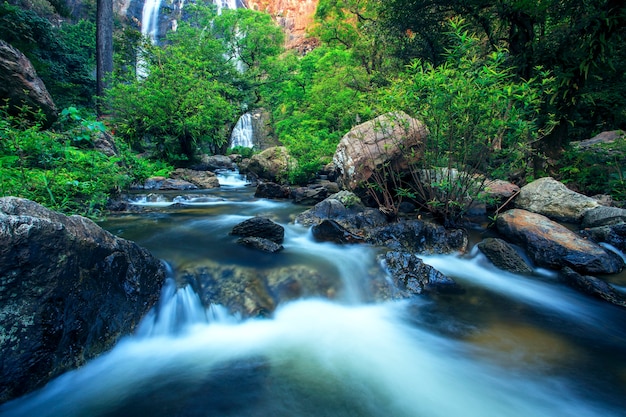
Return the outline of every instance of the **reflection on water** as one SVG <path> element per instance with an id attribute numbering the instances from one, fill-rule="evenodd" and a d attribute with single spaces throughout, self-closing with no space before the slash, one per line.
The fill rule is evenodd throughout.
<path id="1" fill-rule="evenodd" d="M 271 318 L 243 320 L 214 305 L 206 309 L 190 286 L 177 289 L 172 279 L 164 289 L 160 304 L 143 320 L 136 335 L 125 338 L 113 350 L 81 368 L 57 378 L 42 391 L 0 407 L 0 416 L 157 416 L 286 416 L 369 416 L 431 417 L 626 416 L 626 315 L 623 310 L 580 295 L 556 282 L 549 274 L 531 279 L 491 269 L 481 256 L 462 258 L 453 255 L 424 257 L 425 261 L 457 279 L 465 293 L 422 297 L 400 302 L 362 303 L 365 276 L 383 273 L 376 261 L 376 248 L 313 243 L 308 230 L 290 222 L 294 214 L 304 209 L 286 202 L 255 200 L 249 187 L 236 186 L 180 197 L 193 204 L 173 204 L 144 213 L 108 219 L 104 226 L 113 232 L 138 242 L 172 264 L 174 271 L 206 261 L 265 270 L 304 264 L 325 274 L 338 275 L 347 288 L 337 300 L 306 299 L 281 304 Z M 236 238 L 228 234 L 234 225 L 254 215 L 266 215 L 286 227 L 284 250 L 277 254 L 263 254 L 236 245 Z"/>

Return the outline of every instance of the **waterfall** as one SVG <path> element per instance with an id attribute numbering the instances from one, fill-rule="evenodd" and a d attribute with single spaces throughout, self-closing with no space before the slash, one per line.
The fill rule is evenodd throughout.
<path id="1" fill-rule="evenodd" d="M 251 148 L 254 146 L 253 141 L 253 133 L 252 117 L 250 113 L 246 113 L 240 117 L 235 127 L 232 132 L 231 136 L 230 145 L 231 148 L 238 147 L 242 147 Z"/>
<path id="2" fill-rule="evenodd" d="M 238 8 L 237 1 L 238 0 L 214 0 L 214 3 L 217 7 L 217 13 L 220 14 L 224 8 L 228 9 L 233 10 Z"/>
<path id="3" fill-rule="evenodd" d="M 141 31 L 142 35 L 150 37 L 152 43 L 155 43 L 157 38 L 158 32 L 158 22 L 161 0 L 146 0 L 143 7 L 141 23 Z"/>

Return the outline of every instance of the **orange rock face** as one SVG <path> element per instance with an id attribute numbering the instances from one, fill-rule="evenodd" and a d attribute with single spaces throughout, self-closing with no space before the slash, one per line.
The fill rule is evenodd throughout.
<path id="1" fill-rule="evenodd" d="M 314 16 L 319 0 L 243 0 L 249 9 L 267 12 L 274 17 L 278 24 L 284 28 L 287 33 L 287 47 L 301 49 L 303 53 L 309 48 L 314 47 L 315 40 L 311 46 L 312 41 L 305 39 L 305 35 L 308 28 L 313 22 Z"/>

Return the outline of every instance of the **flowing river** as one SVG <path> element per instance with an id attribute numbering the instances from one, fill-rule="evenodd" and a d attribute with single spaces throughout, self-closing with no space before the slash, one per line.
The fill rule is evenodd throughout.
<path id="1" fill-rule="evenodd" d="M 362 245 L 343 246 L 313 242 L 307 229 L 293 223 L 294 215 L 305 209 L 287 202 L 254 199 L 253 190 L 231 173 L 221 177 L 222 189 L 187 195 L 166 194 L 153 198 L 137 198 L 137 203 L 154 207 L 147 213 L 113 217 L 102 225 L 117 235 L 136 241 L 170 264 L 174 274 L 182 268 L 209 260 L 227 265 L 264 270 L 302 264 L 341 280 L 343 288 L 333 299 L 310 298 L 281 303 L 271 317 L 244 320 L 215 305 L 205 309 L 191 286 L 178 287 L 171 278 L 163 289 L 160 305 L 143 320 L 136 333 L 121 340 L 115 348 L 79 369 L 60 376 L 40 391 L 0 407 L 1 416 L 100 417 L 127 416 L 181 417 L 238 416 L 245 417 L 353 416 L 392 417 L 467 417 L 626 416 L 626 311 L 590 298 L 561 285 L 548 271 L 532 279 L 495 270 L 478 254 L 423 257 L 425 261 L 457 280 L 465 290 L 460 294 L 416 297 L 405 301 L 363 302 L 363 276 L 385 273 L 376 260 L 377 249 Z M 236 223 L 256 215 L 268 216 L 286 228 L 283 252 L 266 255 L 238 245 L 228 233 Z"/>

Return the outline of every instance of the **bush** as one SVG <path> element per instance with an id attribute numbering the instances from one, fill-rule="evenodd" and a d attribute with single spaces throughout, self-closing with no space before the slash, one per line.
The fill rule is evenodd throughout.
<path id="1" fill-rule="evenodd" d="M 130 153 L 128 149 L 121 149 L 119 156 L 110 158 L 93 148 L 93 139 L 101 132 L 99 128 L 90 130 L 83 126 L 100 126 L 99 122 L 82 119 L 78 110 L 64 110 L 64 115 L 74 115 L 65 121 L 65 130 L 60 132 L 43 131 L 38 124 L 26 125 L 21 118 L 8 115 L 5 108 L 0 108 L 0 135 L 3 139 L 0 143 L 0 194 L 4 196 L 16 196 L 30 199 L 58 211 L 68 214 L 76 213 L 94 217 L 99 216 L 109 198 L 127 188 L 131 183 L 141 181 L 148 177 L 157 173 L 166 173 L 172 168 L 162 164 L 157 164 L 138 158 Z"/>

